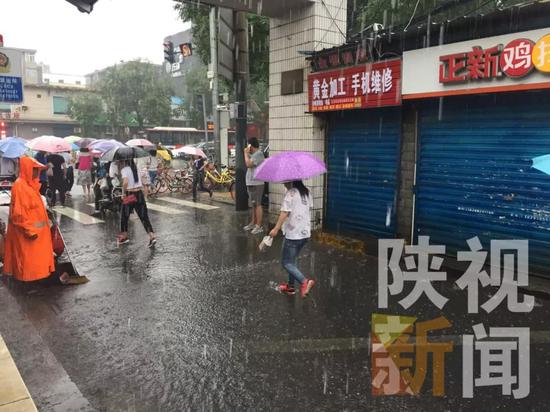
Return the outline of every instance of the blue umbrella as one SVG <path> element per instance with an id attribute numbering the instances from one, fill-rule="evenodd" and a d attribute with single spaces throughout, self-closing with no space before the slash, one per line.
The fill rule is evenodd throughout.
<path id="1" fill-rule="evenodd" d="M 18 158 L 24 155 L 29 149 L 25 145 L 26 141 L 22 139 L 14 137 L 10 137 L 0 142 L 0 151 L 1 157 L 13 159 Z"/>
<path id="2" fill-rule="evenodd" d="M 538 170 L 550 175 L 550 155 L 544 155 L 532 159 L 533 164 L 532 167 Z"/>
<path id="3" fill-rule="evenodd" d="M 74 143 L 72 143 L 71 146 L 73 151 L 80 151 L 80 147 Z"/>

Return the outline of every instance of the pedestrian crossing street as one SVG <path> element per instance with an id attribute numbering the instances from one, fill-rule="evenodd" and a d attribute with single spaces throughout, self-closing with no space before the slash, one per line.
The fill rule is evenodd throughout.
<path id="1" fill-rule="evenodd" d="M 189 214 L 190 209 L 196 209 L 208 211 L 219 209 L 220 207 L 201 203 L 189 201 L 188 200 L 166 197 L 168 198 L 160 198 L 155 200 L 155 203 L 148 201 L 147 206 L 149 211 L 157 212 L 163 214 L 175 216 Z M 67 217 L 75 221 L 84 225 L 91 225 L 103 223 L 105 222 L 101 219 L 97 218 L 86 213 L 66 206 L 64 207 L 56 206 L 54 209 L 56 213 Z M 165 204 L 181 206 L 179 208 L 167 206 Z M 92 203 L 86 204 L 93 208 L 94 204 Z"/>

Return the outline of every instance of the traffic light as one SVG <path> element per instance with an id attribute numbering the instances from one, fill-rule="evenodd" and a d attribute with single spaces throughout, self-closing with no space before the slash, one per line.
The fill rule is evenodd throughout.
<path id="1" fill-rule="evenodd" d="M 164 48 L 164 57 L 165 61 L 171 63 L 172 65 L 175 61 L 174 50 L 173 42 L 169 41 L 163 44 Z"/>
<path id="2" fill-rule="evenodd" d="M 184 43 L 179 46 L 180 50 L 181 53 L 184 58 L 189 57 L 193 55 L 192 43 Z"/>

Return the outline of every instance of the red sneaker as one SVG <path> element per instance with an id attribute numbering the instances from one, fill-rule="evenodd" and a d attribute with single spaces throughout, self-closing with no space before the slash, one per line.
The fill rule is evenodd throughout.
<path id="1" fill-rule="evenodd" d="M 294 288 L 290 286 L 286 283 L 282 283 L 277 288 L 280 293 L 284 293 L 288 295 L 295 295 L 296 292 Z"/>
<path id="2" fill-rule="evenodd" d="M 301 286 L 301 294 L 302 298 L 308 297 L 307 296 L 314 285 L 315 283 L 315 281 L 310 279 L 308 280 L 306 280 Z"/>

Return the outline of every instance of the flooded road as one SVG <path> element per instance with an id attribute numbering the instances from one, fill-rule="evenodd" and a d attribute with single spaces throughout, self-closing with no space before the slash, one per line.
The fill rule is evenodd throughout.
<path id="1" fill-rule="evenodd" d="M 420 302 L 406 311 L 396 305 L 383 312 L 432 319 L 443 314 L 452 324 L 452 328 L 442 333 L 455 340 L 455 351 L 446 358 L 446 396 L 432 398 L 430 372 L 422 396 L 372 396 L 370 329 L 372 312 L 377 312 L 377 259 L 355 255 L 312 242 L 305 249 L 299 264 L 317 283 L 309 299 L 283 296 L 271 288 L 269 283 L 286 281 L 279 261 L 280 239 L 264 254 L 256 250 L 262 236 L 253 236 L 240 230 L 248 218 L 225 204 L 205 202 L 216 207 L 208 210 L 157 200 L 149 215 L 160 240 L 154 249 L 148 249 L 146 236 L 138 220 L 131 219 L 130 245 L 116 246 L 117 221 L 108 216 L 103 223 L 85 225 L 65 215 L 60 217 L 62 229 L 77 269 L 91 281 L 76 287 L 13 285 L 5 279 L 0 286 L 0 297 L 10 303 L 0 308 L 0 329 L 40 410 L 69 410 L 61 405 L 64 389 L 75 395 L 71 410 L 146 411 L 290 410 L 295 411 L 376 410 L 477 410 L 488 402 L 503 409 L 543 410 L 550 406 L 548 365 L 550 357 L 550 302 L 537 298 L 535 310 L 529 314 L 510 314 L 500 308 L 490 315 L 465 316 L 465 294 L 449 281 L 437 289 L 452 299 L 442 312 L 428 302 Z M 529 326 L 531 330 L 531 396 L 518 402 L 502 396 L 499 388 L 477 388 L 474 400 L 462 399 L 462 350 L 459 335 L 471 332 L 472 325 L 481 322 L 489 326 Z M 48 369 L 55 362 L 66 375 L 65 384 L 55 390 L 48 382 Z M 55 358 L 40 365 L 29 354 L 46 348 Z M 70 208 L 89 214 L 93 210 L 76 195 Z M 40 339 L 45 348 L 23 344 Z M 28 327 L 15 328 L 16 322 L 28 322 Z"/>

